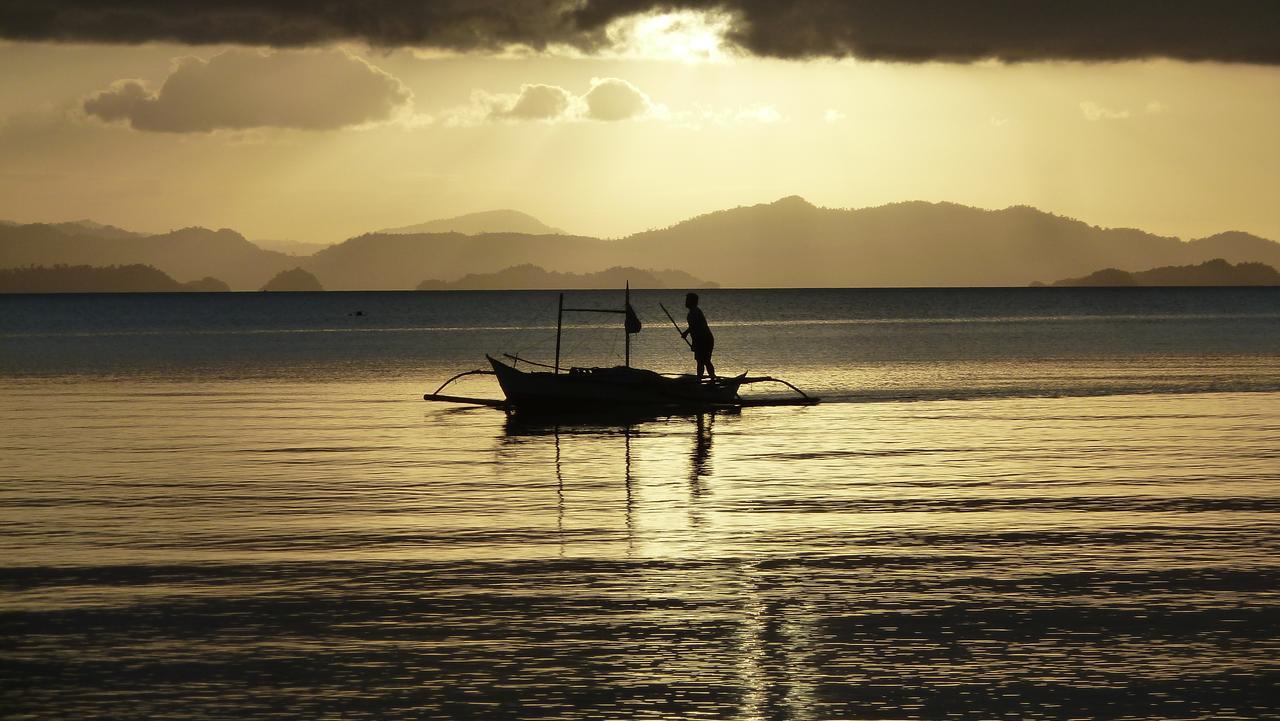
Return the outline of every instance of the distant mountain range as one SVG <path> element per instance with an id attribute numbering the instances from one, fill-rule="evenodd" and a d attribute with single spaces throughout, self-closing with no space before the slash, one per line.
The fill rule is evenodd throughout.
<path id="1" fill-rule="evenodd" d="M 527 264 L 560 273 L 589 274 L 616 267 L 671 268 L 730 287 L 1025 286 L 1034 281 L 1081 277 L 1103 267 L 1133 272 L 1154 267 L 1196 264 L 1219 258 L 1232 263 L 1257 262 L 1280 268 L 1280 243 L 1241 232 L 1228 232 L 1186 242 L 1133 229 L 1106 229 L 1023 206 L 988 211 L 950 203 L 906 202 L 864 209 L 822 209 L 794 196 L 771 203 L 723 210 L 617 240 L 566 235 L 516 211 L 494 211 L 362 235 L 301 258 L 260 248 L 233 231 L 189 228 L 158 235 L 144 235 L 96 224 L 0 225 L 0 267 L 63 263 L 99 265 L 147 262 L 180 280 L 212 276 L 224 279 L 236 290 L 257 290 L 278 272 L 301 266 L 328 289 L 413 289 L 428 278 L 453 283 L 470 274 L 480 276 Z M 421 228 L 453 228 L 451 232 L 417 232 Z"/>
<path id="2" fill-rule="evenodd" d="M 259 248 L 234 231 L 227 229 L 215 231 L 202 228 L 187 228 L 156 235 L 135 234 L 109 226 L 95 227 L 77 224 L 40 224 L 0 226 L 0 267 L 49 266 L 60 264 L 102 266 L 134 264 L 148 264 L 181 281 L 212 276 L 223 280 L 234 290 L 257 290 L 276 273 L 298 265 L 298 257 Z"/>
<path id="3" fill-rule="evenodd" d="M 1219 257 L 1234 261 L 1280 262 L 1280 244 L 1244 233 L 1227 233 L 1189 242 L 1130 229 L 1105 229 L 1023 206 L 991 211 L 947 203 L 908 202 L 856 210 L 818 209 L 797 196 L 772 203 L 711 213 L 665 229 L 638 234 L 623 240 L 631 253 L 643 253 L 649 265 L 677 267 L 728 286 L 1023 286 L 1036 279 L 1078 276 L 1103 267 L 1134 269 L 1199 262 Z"/>
<path id="4" fill-rule="evenodd" d="M 134 293 L 157 292 L 223 292 L 231 290 L 226 284 L 214 278 L 210 278 L 180 283 L 158 269 L 145 265 L 133 265 L 100 267 L 88 266 L 67 266 L 14 268 L 0 269 L 0 293 Z"/>
<path id="5" fill-rule="evenodd" d="M 382 230 L 378 233 L 389 234 L 458 233 L 466 235 L 476 235 L 496 232 L 529 234 L 533 235 L 552 234 L 565 235 L 565 231 L 547 225 L 530 215 L 514 210 L 494 210 L 474 213 L 412 225 Z"/>
<path id="6" fill-rule="evenodd" d="M 628 284 L 633 288 L 695 288 L 716 287 L 714 283 L 707 283 L 681 271 L 669 270 L 647 270 L 629 267 L 614 267 L 599 272 L 582 274 L 550 272 L 538 266 L 527 264 L 504 269 L 495 273 L 469 274 L 456 281 L 427 280 L 417 286 L 416 290 L 493 290 L 517 288 L 522 289 L 616 289 Z"/>
<path id="7" fill-rule="evenodd" d="M 1280 272 L 1267 264 L 1246 262 L 1233 265 L 1222 259 L 1215 259 L 1198 265 L 1160 267 L 1145 271 L 1131 272 L 1113 268 L 1104 269 L 1080 278 L 1066 279 L 1055 282 L 1054 286 L 1091 287 L 1145 286 L 1280 286 Z"/>
<path id="8" fill-rule="evenodd" d="M 262 249 L 284 253 L 296 256 L 309 256 L 331 245 L 327 243 L 315 243 L 302 241 L 269 239 L 254 239 L 250 242 Z"/>

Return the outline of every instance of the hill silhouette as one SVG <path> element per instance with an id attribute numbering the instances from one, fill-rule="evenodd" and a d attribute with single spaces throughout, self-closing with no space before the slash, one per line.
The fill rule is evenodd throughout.
<path id="1" fill-rule="evenodd" d="M 533 216 L 518 211 L 505 209 L 478 212 L 406 226 L 378 231 L 380 233 L 389 234 L 448 233 L 454 232 L 466 235 L 474 235 L 488 233 L 520 233 L 536 235 L 543 234 L 566 234 L 563 230 L 546 225 Z"/>
<path id="2" fill-rule="evenodd" d="M 417 286 L 416 290 L 495 290 L 518 289 L 618 289 L 628 282 L 632 288 L 695 288 L 716 287 L 715 283 L 708 283 L 680 271 L 666 270 L 659 271 L 625 267 L 615 267 L 592 273 L 581 274 L 550 272 L 536 265 L 526 264 L 504 269 L 495 273 L 469 274 L 456 281 L 425 280 Z"/>
<path id="3" fill-rule="evenodd" d="M 264 285 L 260 290 L 271 292 L 313 292 L 325 290 L 315 276 L 299 267 L 280 272 Z"/>
<path id="4" fill-rule="evenodd" d="M 55 228 L 65 233 L 72 234 L 82 234 L 100 238 L 116 239 L 145 237 L 145 234 L 127 230 L 114 226 L 100 223 L 86 219 L 81 220 L 51 224 Z"/>
<path id="5" fill-rule="evenodd" d="M 1280 260 L 1280 244 L 1238 232 L 1189 243 L 1132 229 L 1105 229 L 1023 206 L 991 211 L 948 203 L 909 202 L 856 210 L 819 209 L 796 196 L 773 203 L 710 213 L 664 229 L 637 234 L 621 241 L 628 249 L 625 261 L 642 252 L 647 264 L 662 265 L 683 257 L 679 267 L 696 275 L 713 276 L 726 285 L 899 286 L 995 286 L 1024 285 L 1034 278 L 1079 275 L 1104 266 L 1134 269 L 1227 257 L 1233 260 Z"/>
<path id="6" fill-rule="evenodd" d="M 147 265 L 136 264 L 104 267 L 56 265 L 52 267 L 36 266 L 21 268 L 0 269 L 0 293 L 104 293 L 127 292 L 223 292 L 231 290 L 226 283 L 211 277 L 185 283 L 180 283 L 158 269 Z"/>
<path id="7" fill-rule="evenodd" d="M 263 250 L 274 251 L 294 256 L 310 256 L 332 244 L 326 243 L 315 243 L 303 241 L 268 239 L 255 239 L 250 242 Z"/>
<path id="8" fill-rule="evenodd" d="M 260 249 L 230 229 L 215 230 L 193 227 L 152 235 L 108 233 L 76 224 L 30 224 L 13 226 L 0 226 L 0 268 L 58 264 L 102 266 L 129 264 L 150 265 L 180 280 L 213 276 L 224 279 L 232 288 L 239 290 L 257 289 L 277 272 L 297 265 L 297 259 L 284 254 Z"/>
<path id="9" fill-rule="evenodd" d="M 1189 242 L 1132 229 L 1106 229 L 1023 206 L 991 211 L 948 203 L 908 202 L 855 210 L 819 208 L 794 195 L 775 202 L 720 211 L 614 241 L 583 237 L 493 233 L 472 236 L 450 233 L 400 235 L 368 234 L 324 250 L 303 263 L 332 288 L 406 288 L 424 278 L 457 279 L 469 273 L 493 273 L 515 264 L 532 264 L 561 272 L 586 273 L 610 266 L 674 268 L 733 287 L 950 286 L 1024 286 L 1035 279 L 1081 276 L 1103 266 L 1135 270 L 1156 266 L 1194 263 L 1222 257 L 1233 262 L 1256 261 L 1280 266 L 1280 244 L 1235 231 Z"/>
<path id="10" fill-rule="evenodd" d="M 147 234 L 127 230 L 114 226 L 100 223 L 87 219 L 47 224 L 34 224 L 38 225 L 46 225 L 67 234 L 75 234 L 107 238 L 119 238 L 142 237 Z M 26 225 L 12 221 L 0 220 L 0 226 L 16 227 Z"/>
<path id="11" fill-rule="evenodd" d="M 303 265 L 332 289 L 412 289 L 426 278 L 457 279 L 469 273 L 494 273 L 514 265 L 533 264 L 566 272 L 584 273 L 625 263 L 613 262 L 616 250 L 609 241 L 577 236 L 550 236 L 504 233 L 469 236 L 458 233 L 430 234 L 367 234 L 332 246 L 303 261 Z"/>
<path id="12" fill-rule="evenodd" d="M 1160 267 L 1144 271 L 1130 272 L 1112 268 L 1103 269 L 1083 277 L 1056 281 L 1053 286 L 1088 287 L 1148 286 L 1271 286 L 1280 285 L 1280 272 L 1267 264 L 1246 262 L 1233 265 L 1225 260 L 1220 258 L 1196 265 Z"/>
<path id="13" fill-rule="evenodd" d="M 1153 267 L 1195 264 L 1218 258 L 1234 263 L 1257 262 L 1280 268 L 1280 243 L 1234 230 L 1187 242 L 1134 229 L 1098 227 L 1024 206 L 989 211 L 950 203 L 906 202 L 861 209 L 819 208 L 793 195 L 771 203 L 722 210 L 613 241 L 575 235 L 496 232 L 369 233 L 301 258 L 258 248 L 233 231 L 190 228 L 154 236 L 108 238 L 50 225 L 0 226 L 0 267 L 63 263 L 99 265 L 146 262 L 182 280 L 211 275 L 223 278 L 235 289 L 257 289 L 279 271 L 301 266 L 330 290 L 412 289 L 429 277 L 451 283 L 469 274 L 484 275 L 527 263 L 560 273 L 589 274 L 608 267 L 673 268 L 732 287 L 1024 286 L 1038 279 L 1082 277 L 1102 267 L 1132 272 Z"/>

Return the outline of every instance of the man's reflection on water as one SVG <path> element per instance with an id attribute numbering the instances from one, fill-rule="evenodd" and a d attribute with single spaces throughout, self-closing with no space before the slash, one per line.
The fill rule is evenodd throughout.
<path id="1" fill-rule="evenodd" d="M 689 512 L 689 519 L 691 526 L 700 527 L 705 523 L 702 501 L 708 490 L 705 479 L 709 474 L 711 447 L 715 413 L 699 413 L 695 418 L 695 429 L 690 459 L 689 478 L 690 499 Z"/>
<path id="2" fill-rule="evenodd" d="M 703 478 L 709 474 L 709 465 L 715 413 L 703 413 L 697 415 L 695 421 L 695 431 L 690 466 L 690 486 L 692 496 L 696 498 L 701 496 L 705 489 Z"/>

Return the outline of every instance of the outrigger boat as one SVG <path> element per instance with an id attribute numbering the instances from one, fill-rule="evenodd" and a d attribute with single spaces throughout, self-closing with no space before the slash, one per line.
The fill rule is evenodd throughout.
<path id="1" fill-rule="evenodd" d="M 787 381 L 769 376 L 749 376 L 744 373 L 733 377 L 703 378 L 694 375 L 660 373 L 630 366 L 630 336 L 640 330 L 640 322 L 630 304 L 628 283 L 622 309 L 565 308 L 563 292 L 559 297 L 554 364 L 546 364 L 503 353 L 509 363 L 485 354 L 491 368 L 465 371 L 448 379 L 432 393 L 424 394 L 424 400 L 491 406 L 521 412 L 564 412 L 689 411 L 727 409 L 769 405 L 810 405 L 818 403 L 820 399 L 809 395 Z M 565 312 L 615 313 L 625 315 L 625 346 L 624 365 L 611 367 L 562 367 L 560 355 L 563 318 Z M 446 395 L 441 392 L 456 380 L 472 375 L 495 375 L 506 400 Z M 744 398 L 738 394 L 741 386 L 775 382 L 795 391 L 796 397 Z M 523 370 L 516 367 L 520 363 L 547 370 Z"/>

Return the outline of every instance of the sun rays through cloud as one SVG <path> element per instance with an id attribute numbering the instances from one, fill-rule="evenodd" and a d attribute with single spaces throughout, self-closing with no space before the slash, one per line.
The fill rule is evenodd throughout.
<path id="1" fill-rule="evenodd" d="M 726 63 L 734 57 L 726 38 L 732 23 L 732 16 L 724 12 L 684 10 L 666 13 L 651 13 L 620 18 L 606 27 L 606 35 L 610 42 L 610 49 L 602 53 L 607 56 L 636 59 L 672 61 L 687 63 Z"/>
<path id="2" fill-rule="evenodd" d="M 513 60 L 526 60 L 539 57 L 583 59 L 670 62 L 686 64 L 727 64 L 743 54 L 728 38 L 735 21 L 735 15 L 717 10 L 679 10 L 668 12 L 651 12 L 622 16 L 610 21 L 599 33 L 597 40 L 591 43 L 552 41 L 537 46 L 523 41 L 476 49 L 444 48 L 432 46 L 411 48 L 414 55 L 424 60 L 480 56 Z"/>

